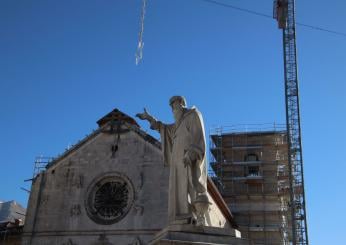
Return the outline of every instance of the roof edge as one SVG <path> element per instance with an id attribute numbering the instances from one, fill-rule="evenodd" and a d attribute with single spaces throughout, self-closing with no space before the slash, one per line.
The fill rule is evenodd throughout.
<path id="1" fill-rule="evenodd" d="M 92 133 L 81 140 L 75 145 L 61 154 L 62 155 L 59 155 L 46 165 L 46 170 L 47 170 L 72 153 L 76 151 L 85 144 L 85 143 L 94 138 L 100 133 L 105 132 L 105 130 L 108 126 L 112 126 L 112 121 L 109 121 L 102 126 L 92 132 Z M 129 129 L 137 134 L 141 137 L 146 141 L 150 143 L 159 149 L 161 149 L 161 143 L 155 138 L 149 134 L 145 132 L 135 125 L 131 124 L 127 122 L 124 121 L 120 124 L 125 126 Z"/>
<path id="2" fill-rule="evenodd" d="M 212 180 L 208 175 L 207 180 L 207 189 L 213 199 L 214 199 L 216 204 L 219 208 L 221 212 L 230 223 L 232 226 L 232 228 L 238 228 L 238 226 L 235 221 L 233 215 L 231 211 L 224 200 L 217 188 L 215 184 L 214 184 Z"/>

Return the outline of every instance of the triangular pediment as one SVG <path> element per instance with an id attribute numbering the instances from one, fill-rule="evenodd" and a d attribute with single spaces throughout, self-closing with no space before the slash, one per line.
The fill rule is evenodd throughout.
<path id="1" fill-rule="evenodd" d="M 136 121 L 134 119 L 123 112 L 116 108 L 110 112 L 97 121 L 97 124 L 101 127 L 110 122 L 127 122 L 128 124 L 140 127 Z"/>
<path id="2" fill-rule="evenodd" d="M 142 130 L 136 120 L 126 114 L 116 108 L 97 121 L 99 128 L 91 133 L 67 150 L 62 154 L 55 157 L 48 165 L 47 163 L 46 169 L 47 169 L 56 164 L 67 157 L 72 153 L 77 151 L 89 142 L 94 139 L 99 135 L 103 133 L 108 134 L 122 134 L 128 132 L 133 132 L 138 136 L 158 149 L 161 149 L 161 144 L 158 140 Z"/>

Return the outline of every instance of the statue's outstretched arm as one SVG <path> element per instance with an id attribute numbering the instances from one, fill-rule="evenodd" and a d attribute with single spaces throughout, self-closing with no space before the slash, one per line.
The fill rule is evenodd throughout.
<path id="1" fill-rule="evenodd" d="M 160 126 L 161 122 L 157 120 L 147 112 L 146 108 L 144 108 L 144 112 L 142 113 L 137 113 L 136 116 L 137 117 L 141 119 L 142 120 L 147 120 L 150 124 L 151 129 L 159 131 L 160 130 Z"/>

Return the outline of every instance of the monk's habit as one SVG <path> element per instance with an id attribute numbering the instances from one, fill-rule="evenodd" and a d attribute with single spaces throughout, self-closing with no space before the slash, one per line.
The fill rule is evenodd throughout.
<path id="1" fill-rule="evenodd" d="M 169 186 L 168 219 L 169 223 L 179 220 L 186 219 L 192 217 L 193 209 L 193 204 L 197 197 L 202 195 L 206 196 L 207 185 L 206 160 L 206 146 L 203 119 L 201 113 L 195 108 L 190 109 L 185 109 L 184 113 L 180 120 L 173 124 L 167 124 L 157 121 L 150 126 L 153 129 L 159 130 L 161 137 L 164 162 L 169 165 L 170 169 Z M 193 162 L 189 165 L 185 166 L 183 161 L 184 157 L 188 157 Z"/>

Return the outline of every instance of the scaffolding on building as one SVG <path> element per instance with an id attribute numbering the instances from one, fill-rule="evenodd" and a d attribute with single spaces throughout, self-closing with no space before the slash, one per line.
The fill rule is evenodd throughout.
<path id="1" fill-rule="evenodd" d="M 256 244 L 289 244 L 291 237 L 289 207 L 289 174 L 287 148 L 287 132 L 284 124 L 267 124 L 257 125 L 238 125 L 227 127 L 221 127 L 215 128 L 210 131 L 210 159 L 209 174 L 217 185 L 226 202 L 230 207 L 244 237 L 248 238 Z"/>
<path id="2" fill-rule="evenodd" d="M 53 161 L 55 159 L 52 157 L 46 157 L 41 155 L 41 156 L 36 157 L 34 162 L 33 179 L 39 174 L 45 170 L 47 165 Z"/>

